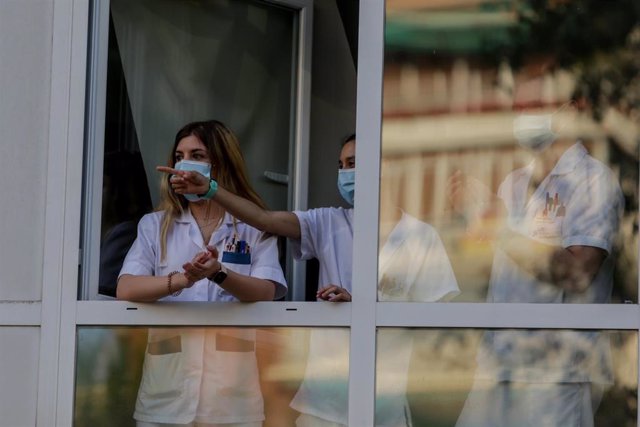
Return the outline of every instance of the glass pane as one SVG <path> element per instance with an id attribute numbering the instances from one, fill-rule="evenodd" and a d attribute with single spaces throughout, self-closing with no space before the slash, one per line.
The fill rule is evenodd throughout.
<path id="1" fill-rule="evenodd" d="M 517 330 L 406 329 L 385 328 L 378 330 L 376 413 L 376 425 L 460 427 L 583 426 L 589 425 L 630 427 L 636 426 L 637 408 L 637 333 L 625 331 Z"/>
<path id="2" fill-rule="evenodd" d="M 460 292 L 453 301 L 477 302 L 582 303 L 637 302 L 638 160 L 640 94 L 640 12 L 635 1 L 619 1 L 614 8 L 603 2 L 584 0 L 464 1 L 448 2 L 389 0 L 386 10 L 380 225 L 380 300 L 428 301 L 446 299 L 454 287 L 448 269 L 450 264 Z M 435 268 L 436 278 L 428 273 Z"/>
<path id="3" fill-rule="evenodd" d="M 331 420 L 346 420 L 349 338 L 348 329 L 273 328 L 263 329 L 214 327 L 204 328 L 80 327 L 78 331 L 75 408 L 75 426 L 136 426 L 136 421 L 180 423 L 244 423 L 248 426 L 282 427 L 294 426 L 298 417 L 313 418 L 328 413 Z"/>

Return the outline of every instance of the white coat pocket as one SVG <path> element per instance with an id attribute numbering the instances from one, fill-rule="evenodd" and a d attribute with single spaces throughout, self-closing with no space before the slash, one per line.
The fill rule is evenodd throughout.
<path id="1" fill-rule="evenodd" d="M 250 276 L 251 270 L 251 254 L 249 253 L 242 254 L 229 252 L 224 252 L 221 261 L 227 269 L 239 274 L 246 276 Z M 220 287 L 218 289 L 218 301 L 232 301 L 236 298 L 224 289 Z"/>
<path id="2" fill-rule="evenodd" d="M 208 417 L 214 417 L 218 419 L 228 419 L 241 413 L 246 420 L 258 421 L 263 419 L 263 400 L 259 384 L 259 376 L 255 351 L 255 331 L 251 329 L 224 330 L 220 330 L 216 334 L 215 350 L 210 356 L 211 360 L 216 360 L 210 379 L 202 383 L 202 395 L 204 399 L 212 402 L 212 406 L 207 409 L 210 413 L 204 414 Z"/>
<path id="3" fill-rule="evenodd" d="M 140 390 L 142 394 L 153 399 L 173 399 L 183 394 L 184 390 L 185 378 L 183 367 L 183 355 L 181 345 L 181 336 L 177 336 L 148 343 L 145 357 L 142 381 Z"/>

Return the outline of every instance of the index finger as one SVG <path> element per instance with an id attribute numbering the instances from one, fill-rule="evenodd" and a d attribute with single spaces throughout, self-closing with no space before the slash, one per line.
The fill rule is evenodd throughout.
<path id="1" fill-rule="evenodd" d="M 182 171 L 166 166 L 156 166 L 156 170 L 159 172 L 171 174 L 176 175 L 184 175 L 186 171 Z"/>

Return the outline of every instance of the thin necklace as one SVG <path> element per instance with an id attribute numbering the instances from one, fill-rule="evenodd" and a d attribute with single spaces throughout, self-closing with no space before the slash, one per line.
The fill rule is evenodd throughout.
<path id="1" fill-rule="evenodd" d="M 211 205 L 212 204 L 208 203 L 206 209 L 205 216 L 202 218 L 198 218 L 192 211 L 192 214 L 200 230 L 204 229 L 214 224 L 219 224 L 222 217 L 218 218 L 212 217 L 210 215 Z M 202 224 L 199 222 L 205 222 Z"/>
<path id="2" fill-rule="evenodd" d="M 196 216 L 194 211 L 192 209 L 192 215 L 196 221 L 196 222 L 201 221 L 208 221 L 212 219 L 212 218 L 210 215 L 210 205 L 208 202 L 207 204 L 204 216 L 202 218 L 198 218 L 198 216 Z"/>
<path id="3" fill-rule="evenodd" d="M 218 223 L 219 223 L 219 219 L 212 219 L 212 220 L 203 224 L 199 224 L 196 220 L 196 224 L 197 223 L 199 228 L 202 229 L 207 227 L 213 224 Z"/>

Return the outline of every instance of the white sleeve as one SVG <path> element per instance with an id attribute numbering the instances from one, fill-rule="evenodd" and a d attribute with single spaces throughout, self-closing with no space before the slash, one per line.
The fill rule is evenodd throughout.
<path id="1" fill-rule="evenodd" d="M 270 237 L 266 237 L 264 233 L 260 233 L 260 236 L 255 244 L 252 253 L 250 276 L 271 281 L 276 283 L 276 291 L 274 299 L 278 299 L 286 295 L 287 291 L 287 284 L 279 262 L 278 255 L 277 238 L 274 236 Z"/>
<path id="2" fill-rule="evenodd" d="M 578 183 L 566 206 L 566 217 L 563 222 L 562 239 L 562 244 L 564 248 L 576 245 L 598 247 L 611 253 L 613 241 L 617 234 L 624 204 L 621 191 L 617 183 L 607 171 L 601 170 L 591 174 L 582 182 Z"/>
<path id="3" fill-rule="evenodd" d="M 293 212 L 298 218 L 300 225 L 300 239 L 290 239 L 292 253 L 295 259 L 300 260 L 306 260 L 319 257 L 317 256 L 318 240 L 320 237 L 317 232 L 321 223 L 320 213 L 320 209 L 311 209 L 313 210 L 301 211 L 295 211 Z"/>
<path id="4" fill-rule="evenodd" d="M 159 224 L 156 216 L 150 214 L 144 216 L 138 224 L 137 231 L 137 236 L 126 256 L 118 277 L 126 274 L 151 276 L 155 274 L 156 268 L 156 255 L 157 240 L 159 237 Z"/>

